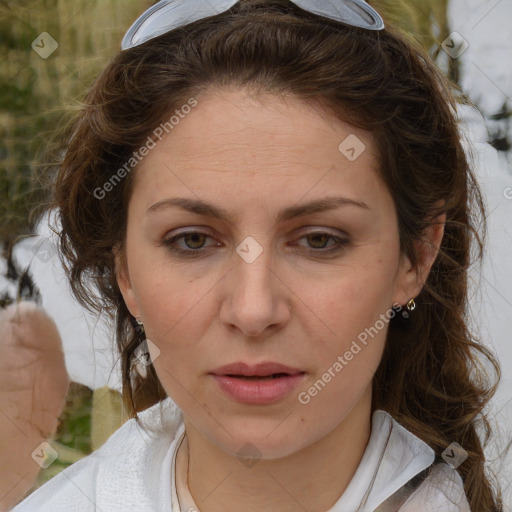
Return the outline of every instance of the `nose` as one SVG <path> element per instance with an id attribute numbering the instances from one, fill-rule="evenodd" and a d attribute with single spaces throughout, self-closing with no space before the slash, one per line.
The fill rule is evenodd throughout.
<path id="1" fill-rule="evenodd" d="M 221 321 L 231 329 L 238 329 L 247 337 L 256 338 L 266 336 L 285 325 L 290 318 L 290 304 L 289 297 L 291 293 L 279 276 L 276 270 L 272 268 L 272 256 L 270 250 L 265 250 L 254 259 L 245 257 L 242 252 L 233 255 L 234 264 L 224 281 L 224 297 L 220 313 Z"/>

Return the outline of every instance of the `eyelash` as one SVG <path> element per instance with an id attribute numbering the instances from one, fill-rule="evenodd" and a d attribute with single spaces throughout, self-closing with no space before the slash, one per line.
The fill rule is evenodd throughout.
<path id="1" fill-rule="evenodd" d="M 175 242 L 188 236 L 193 235 L 204 235 L 209 238 L 214 238 L 206 233 L 198 231 L 188 231 L 162 240 L 160 245 L 166 247 L 168 251 L 177 255 L 190 258 L 199 257 L 205 253 L 208 249 L 200 248 L 195 250 L 193 249 L 180 249 L 174 246 Z M 299 240 L 313 236 L 323 235 L 327 235 L 329 239 L 335 240 L 335 244 L 328 249 L 311 249 L 310 252 L 317 256 L 329 256 L 340 252 L 345 249 L 345 246 L 349 244 L 349 240 L 334 236 L 328 232 L 322 231 L 313 231 L 302 236 Z"/>

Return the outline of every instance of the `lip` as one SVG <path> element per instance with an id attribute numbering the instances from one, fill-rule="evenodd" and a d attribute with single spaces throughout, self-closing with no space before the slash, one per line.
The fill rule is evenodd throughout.
<path id="1" fill-rule="evenodd" d="M 301 369 L 291 367 L 275 362 L 264 362 L 254 365 L 250 365 L 243 362 L 238 362 L 220 367 L 212 371 L 211 373 L 217 375 L 226 375 L 258 376 L 267 376 L 279 373 L 286 373 L 291 375 L 303 372 Z"/>
<path id="2" fill-rule="evenodd" d="M 217 383 L 222 391 L 232 399 L 240 403 L 260 405 L 273 403 L 282 399 L 296 388 L 305 375 L 305 371 L 274 362 L 267 362 L 251 365 L 241 362 L 220 367 L 210 373 Z"/>

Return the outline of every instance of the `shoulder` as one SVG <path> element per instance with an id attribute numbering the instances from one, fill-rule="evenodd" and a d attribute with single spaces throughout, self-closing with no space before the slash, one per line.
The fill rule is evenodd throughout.
<path id="1" fill-rule="evenodd" d="M 154 510 L 155 496 L 161 496 L 162 464 L 168 457 L 182 426 L 180 414 L 166 400 L 162 405 L 158 404 L 140 414 L 142 427 L 133 419 L 128 421 L 114 433 L 102 447 L 83 459 L 67 468 L 34 492 L 14 508 L 12 512 L 61 512 L 72 510 L 76 512 L 90 512 L 98 510 L 121 511 L 136 509 L 140 511 Z"/>
<path id="2" fill-rule="evenodd" d="M 403 505 L 399 512 L 419 512 L 435 510 L 438 512 L 471 512 L 465 493 L 462 480 L 458 472 L 452 467 L 445 463 L 438 463 L 433 465 L 431 470 L 428 476 L 418 488 Z"/>

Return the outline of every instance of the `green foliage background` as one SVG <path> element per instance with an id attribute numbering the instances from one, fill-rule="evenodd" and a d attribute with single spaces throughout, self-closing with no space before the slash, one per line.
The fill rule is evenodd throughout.
<path id="1" fill-rule="evenodd" d="M 44 152 L 55 130 L 65 122 L 66 115 L 76 110 L 83 95 L 105 63 L 117 51 L 123 33 L 140 12 L 151 5 L 151 1 L 117 0 L 0 0 L 0 54 L 2 58 L 0 77 L 0 240 L 5 247 L 19 235 L 30 230 L 29 212 L 43 199 L 41 180 L 47 178 L 41 174 L 41 164 Z M 32 42 L 43 32 L 48 32 L 59 44 L 58 49 L 46 59 L 41 58 L 31 47 Z"/>

